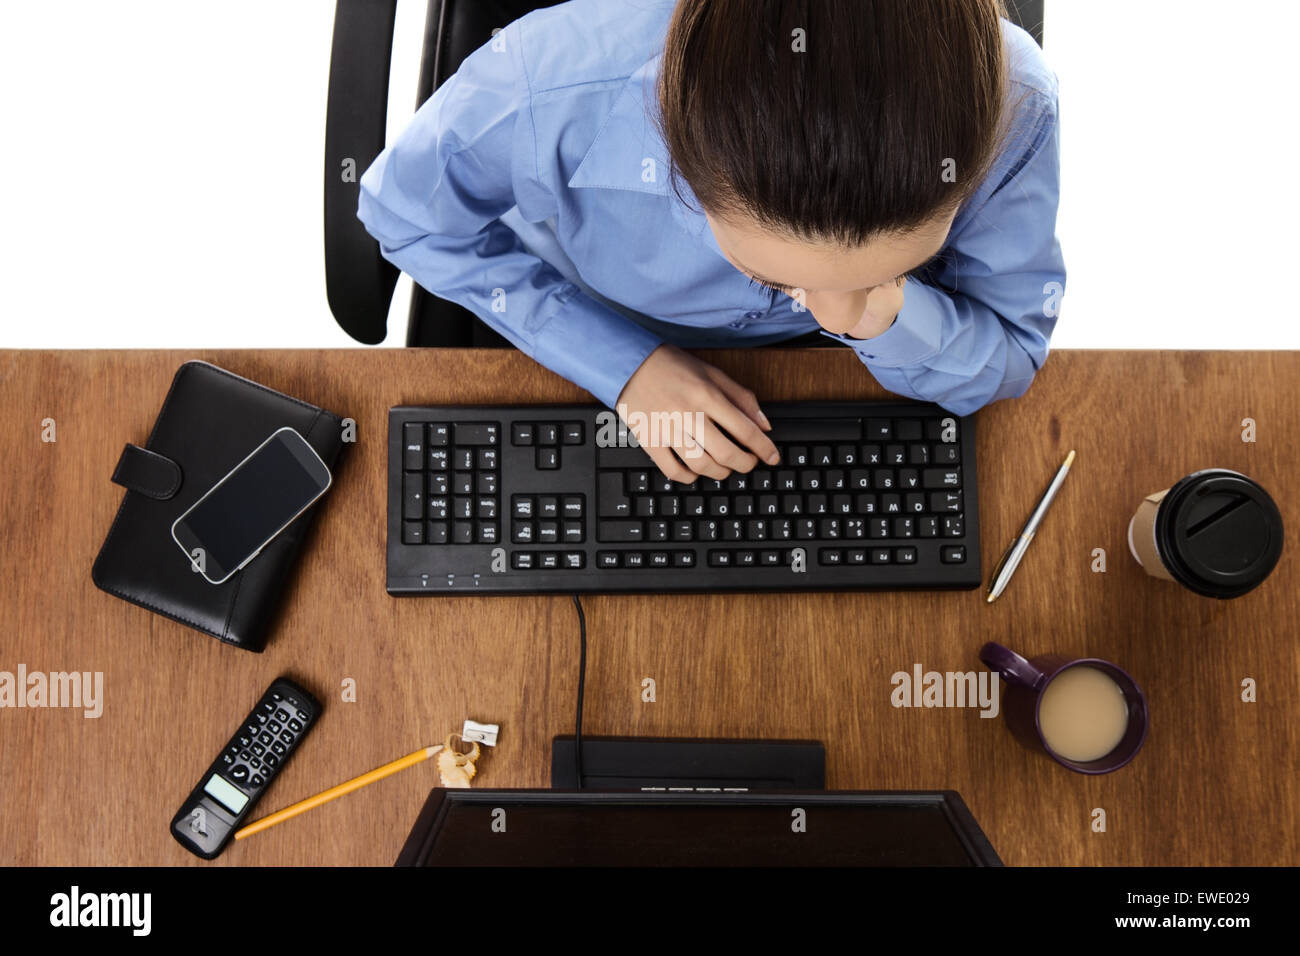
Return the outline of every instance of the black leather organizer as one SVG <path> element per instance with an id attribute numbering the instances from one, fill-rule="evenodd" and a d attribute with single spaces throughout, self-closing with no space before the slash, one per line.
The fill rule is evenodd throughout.
<path id="1" fill-rule="evenodd" d="M 127 443 L 111 478 L 127 490 L 91 572 L 94 583 L 104 591 L 243 649 L 260 652 L 263 648 L 301 545 L 319 506 L 329 499 L 329 492 L 300 515 L 243 568 L 216 586 L 197 573 L 171 533 L 172 523 L 277 429 L 292 426 L 311 445 L 333 474 L 344 444 L 342 417 L 204 362 L 190 361 L 179 367 L 145 447 Z"/>

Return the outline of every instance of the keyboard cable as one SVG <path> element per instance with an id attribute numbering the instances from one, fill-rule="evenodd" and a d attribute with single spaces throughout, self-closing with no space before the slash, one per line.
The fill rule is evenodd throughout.
<path id="1" fill-rule="evenodd" d="M 583 771 L 581 741 L 587 648 L 587 641 L 585 617 L 581 602 L 577 594 L 573 594 L 572 599 L 578 616 L 580 640 L 580 654 L 575 729 L 575 765 L 578 790 L 583 789 Z"/>

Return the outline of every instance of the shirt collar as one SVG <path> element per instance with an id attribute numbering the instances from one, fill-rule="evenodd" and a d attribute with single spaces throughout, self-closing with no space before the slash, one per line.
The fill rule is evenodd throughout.
<path id="1" fill-rule="evenodd" d="M 568 182 L 569 188 L 599 188 L 636 192 L 664 197 L 669 202 L 675 218 L 687 233 L 703 241 L 721 257 L 722 253 L 688 183 L 678 179 L 679 198 L 669 180 L 670 167 L 668 150 L 652 118 L 658 107 L 655 93 L 661 56 L 657 54 L 631 75 L 624 84 L 589 149 Z"/>

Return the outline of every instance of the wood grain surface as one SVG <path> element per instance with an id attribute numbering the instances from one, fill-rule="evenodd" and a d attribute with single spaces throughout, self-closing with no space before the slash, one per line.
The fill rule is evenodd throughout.
<path id="1" fill-rule="evenodd" d="M 1023 398 L 993 404 L 977 415 L 982 553 L 986 577 L 1070 447 L 1077 463 L 1005 597 L 988 607 L 981 591 L 953 592 L 584 597 L 590 642 L 584 732 L 595 734 L 822 739 L 831 789 L 957 789 L 1007 864 L 1300 864 L 1300 695 L 1297 417 L 1300 413 L 1300 352 L 1056 352 Z M 0 642 L 0 671 L 103 671 L 104 711 L 97 720 L 70 709 L 0 709 L 0 864 L 200 864 L 168 835 L 170 817 L 272 677 L 291 673 L 324 700 L 324 716 L 258 808 L 259 816 L 443 738 L 467 717 L 501 724 L 501 743 L 480 761 L 480 786 L 548 787 L 550 738 L 572 732 L 577 678 L 578 625 L 568 596 L 392 599 L 384 592 L 386 411 L 392 404 L 586 402 L 589 396 L 515 351 L 379 349 L 312 351 L 0 351 L 2 589 L 8 615 Z M 177 366 L 197 357 L 357 420 L 358 440 L 340 468 L 303 553 L 266 652 L 243 652 L 97 590 L 89 572 L 124 491 L 108 480 L 125 441 L 143 444 Z M 1090 779 L 1016 744 L 1002 722 L 969 709 L 893 708 L 893 672 L 979 670 L 978 647 L 993 638 L 1029 656 L 1050 651 L 1111 659 L 1134 675 L 1149 697 L 1152 730 L 1140 756 L 1121 772 Z M 1143 496 L 1206 466 L 1239 469 L 1272 491 L 1291 539 L 1276 572 L 1255 592 L 1219 603 L 1145 575 L 1126 551 L 1126 523 Z M 229 848 L 215 864 L 391 864 L 437 775 L 433 760 Z M 762 350 L 701 353 L 769 400 L 886 397 L 847 349 Z M 657 702 L 640 701 L 642 678 L 656 679 Z M 1258 683 L 1258 702 L 1239 700 L 1244 678 Z M 56 420 L 57 442 L 41 442 L 42 419 Z M 1257 442 L 1240 440 L 1244 417 L 1256 420 Z M 1106 832 L 1092 832 L 1094 807 L 1107 811 Z M 1106 572 L 1091 571 L 1094 548 L 1106 549 Z M 344 679 L 356 680 L 356 703 L 340 700 Z"/>

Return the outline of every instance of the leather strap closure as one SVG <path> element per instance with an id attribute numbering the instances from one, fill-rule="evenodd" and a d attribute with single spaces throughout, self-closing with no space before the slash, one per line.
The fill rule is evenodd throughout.
<path id="1" fill-rule="evenodd" d="M 179 490 L 182 480 L 182 472 L 178 464 L 168 457 L 128 442 L 124 448 L 112 476 L 112 481 L 131 490 L 157 500 L 168 500 Z"/>

